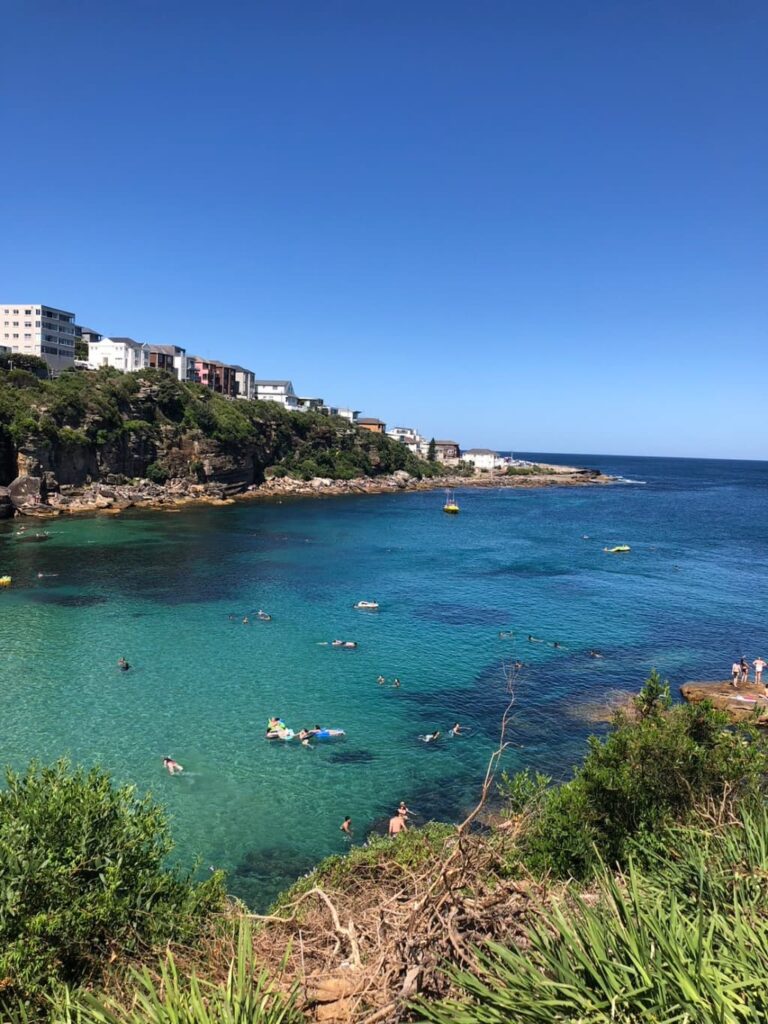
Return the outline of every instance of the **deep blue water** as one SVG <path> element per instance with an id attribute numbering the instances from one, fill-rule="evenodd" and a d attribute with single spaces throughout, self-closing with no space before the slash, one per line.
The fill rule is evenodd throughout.
<path id="1" fill-rule="evenodd" d="M 233 890 L 257 906 L 327 853 L 345 848 L 338 825 L 350 813 L 358 842 L 404 798 L 423 817 L 456 819 L 475 798 L 506 700 L 503 665 L 518 659 L 526 664 L 517 684 L 517 708 L 508 767 L 531 765 L 562 779 L 580 757 L 590 727 L 580 709 L 616 689 L 635 689 L 655 666 L 676 686 L 690 678 L 724 678 L 734 657 L 768 651 L 768 463 L 536 454 L 537 459 L 592 466 L 634 482 L 602 487 L 458 491 L 461 515 L 444 516 L 440 492 L 288 502 L 54 521 L 42 542 L 18 534 L 20 523 L 0 524 L 0 572 L 13 574 L 14 586 L 0 593 L 0 752 L 3 760 L 21 767 L 33 756 L 102 763 L 122 780 L 152 791 L 169 807 L 181 862 L 224 865 Z M 266 718 L 277 713 L 293 728 L 319 723 L 347 729 L 346 742 L 309 749 L 263 740 Z M 471 732 L 427 746 L 417 736 L 459 719 Z M 159 761 L 168 752 L 188 769 L 179 779 L 166 776 Z M 322 645 L 336 636 L 358 640 L 358 649 L 346 652 Z M 242 616 L 262 606 L 274 621 L 242 624 Z M 379 613 L 360 613 L 351 607 L 359 598 L 379 600 Z M 400 690 L 376 685 L 378 673 L 403 680 Z M 606 555 L 604 546 L 631 544 L 628 556 Z M 134 667 L 123 675 L 114 666 L 120 654 Z"/>

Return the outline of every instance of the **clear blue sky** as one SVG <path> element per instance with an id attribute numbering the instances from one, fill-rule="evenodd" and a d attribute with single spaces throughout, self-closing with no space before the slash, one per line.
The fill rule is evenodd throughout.
<path id="1" fill-rule="evenodd" d="M 759 0 L 223 0 L 3 0 L 0 48 L 0 301 L 40 300 L 77 311 L 79 321 L 106 333 L 165 343 L 250 366 L 261 377 L 290 377 L 299 391 L 464 443 L 507 449 L 768 458 L 768 60 L 768 4 Z"/>

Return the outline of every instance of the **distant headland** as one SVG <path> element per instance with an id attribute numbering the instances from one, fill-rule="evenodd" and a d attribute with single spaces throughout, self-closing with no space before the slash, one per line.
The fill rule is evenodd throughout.
<path id="1" fill-rule="evenodd" d="M 167 370 L 151 368 L 125 373 L 113 368 L 63 372 L 51 380 L 46 367 L 28 357 L 25 367 L 0 356 L 0 519 L 19 514 L 44 517 L 67 513 L 99 511 L 117 512 L 132 507 L 168 508 L 196 503 L 221 504 L 240 498 L 307 497 L 391 492 L 467 486 L 531 487 L 609 482 L 598 470 L 538 464 L 512 459 L 486 449 L 462 450 L 455 441 L 425 440 L 405 427 L 389 432 L 381 420 L 350 419 L 327 410 L 293 411 L 277 400 L 240 399 L 223 395 L 202 384 L 183 381 Z"/>

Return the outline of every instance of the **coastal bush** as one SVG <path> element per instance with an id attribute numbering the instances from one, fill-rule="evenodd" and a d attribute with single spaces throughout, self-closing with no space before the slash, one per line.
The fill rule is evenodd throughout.
<path id="1" fill-rule="evenodd" d="M 147 467 L 145 471 L 146 478 L 151 482 L 162 485 L 169 479 L 169 471 L 156 462 L 152 462 Z"/>
<path id="2" fill-rule="evenodd" d="M 277 914 L 299 896 L 316 886 L 331 889 L 343 888 L 345 881 L 351 879 L 359 880 L 362 873 L 368 873 L 373 883 L 378 870 L 386 871 L 391 864 L 410 869 L 416 868 L 435 856 L 456 833 L 455 826 L 437 822 L 431 822 L 421 827 L 402 832 L 395 837 L 385 836 L 375 836 L 368 839 L 364 846 L 352 846 L 347 853 L 329 856 L 323 860 L 309 873 L 280 895 L 269 912 Z"/>
<path id="3" fill-rule="evenodd" d="M 511 1021 L 544 1024 L 556 1021 L 584 1024 L 652 1022 L 711 1024 L 765 1020 L 768 1013 L 768 903 L 765 880 L 768 869 L 768 813 L 763 807 L 744 809 L 740 820 L 719 828 L 696 826 L 662 829 L 643 866 L 632 858 L 624 875 L 616 876 L 602 868 L 587 900 L 576 897 L 546 908 L 528 928 L 524 944 L 512 948 L 488 943 L 471 969 L 451 972 L 464 999 L 418 1006 L 423 1019 L 439 1024 L 506 1024 Z"/>
<path id="4" fill-rule="evenodd" d="M 728 726 L 728 717 L 706 703 L 669 708 L 668 689 L 654 672 L 636 700 L 637 715 L 618 714 L 612 732 L 605 738 L 590 737 L 587 755 L 571 781 L 548 792 L 521 844 L 526 861 L 533 870 L 562 876 L 586 877 L 600 858 L 611 864 L 624 862 L 630 841 L 640 833 L 657 829 L 670 821 L 683 821 L 699 802 L 728 792 L 740 798 L 758 795 L 768 768 L 766 748 L 749 725 Z"/>
<path id="5" fill-rule="evenodd" d="M 206 915 L 223 902 L 223 882 L 219 873 L 199 884 L 163 865 L 172 848 L 165 813 L 148 797 L 139 799 L 131 787 L 114 788 L 108 775 L 100 769 L 73 769 L 63 760 L 47 767 L 33 762 L 23 775 L 7 769 L 5 786 L 0 795 L 0 1006 L 36 1001 L 60 982 L 79 984 L 93 977 L 114 955 L 133 954 L 169 940 L 188 941 L 195 935 Z"/>
<path id="6" fill-rule="evenodd" d="M 132 971 L 126 981 L 131 993 L 131 999 L 125 1002 L 87 992 L 67 990 L 55 1000 L 52 1018 L 61 1024 L 300 1024 L 304 1019 L 295 1008 L 295 994 L 282 995 L 254 960 L 252 931 L 248 919 L 240 918 L 236 953 L 224 982 L 218 983 L 199 978 L 194 972 L 188 976 L 180 969 L 172 952 L 168 952 L 157 977 L 146 968 Z"/>

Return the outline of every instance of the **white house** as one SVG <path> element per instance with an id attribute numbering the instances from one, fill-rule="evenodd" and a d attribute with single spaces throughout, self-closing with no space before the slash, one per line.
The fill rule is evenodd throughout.
<path id="1" fill-rule="evenodd" d="M 503 467 L 507 464 L 507 460 L 492 450 L 473 448 L 461 453 L 461 460 L 472 464 L 476 470 L 485 471 L 492 471 Z"/>
<path id="2" fill-rule="evenodd" d="M 298 400 L 291 381 L 287 380 L 254 380 L 255 392 L 254 397 L 259 400 L 266 400 L 278 402 L 288 409 L 294 411 L 298 409 Z"/>
<path id="3" fill-rule="evenodd" d="M 149 365 L 147 346 L 133 339 L 125 337 L 118 337 L 114 338 L 104 337 L 97 341 L 90 341 L 88 345 L 88 364 L 93 370 L 103 366 L 113 367 L 123 372 L 133 372 L 144 368 Z"/>
<path id="4" fill-rule="evenodd" d="M 387 432 L 387 435 L 394 440 L 402 442 L 414 455 L 426 454 L 428 446 L 428 442 L 421 436 L 415 428 L 407 427 L 394 427 Z"/>
<path id="5" fill-rule="evenodd" d="M 345 407 L 341 407 L 325 406 L 328 415 L 337 416 L 347 420 L 351 423 L 355 423 L 360 415 L 360 411 Z"/>

